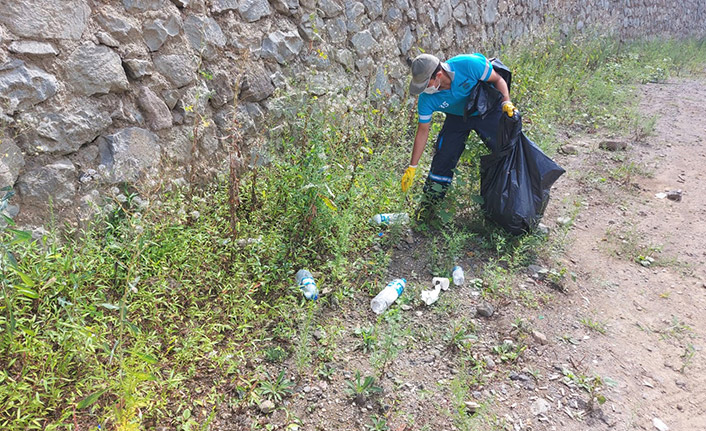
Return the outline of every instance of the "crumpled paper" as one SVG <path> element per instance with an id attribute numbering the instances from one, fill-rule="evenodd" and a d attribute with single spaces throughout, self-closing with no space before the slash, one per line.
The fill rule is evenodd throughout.
<path id="1" fill-rule="evenodd" d="M 447 290 L 449 287 L 449 279 L 442 277 L 435 277 L 431 280 L 434 287 L 434 290 L 421 291 L 421 297 L 422 301 L 427 305 L 431 305 L 437 301 L 441 290 Z"/>

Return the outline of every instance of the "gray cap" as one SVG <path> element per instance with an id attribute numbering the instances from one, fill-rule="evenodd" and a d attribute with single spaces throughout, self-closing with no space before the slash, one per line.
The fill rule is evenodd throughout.
<path id="1" fill-rule="evenodd" d="M 414 59 L 411 66 L 412 74 L 412 78 L 409 87 L 409 91 L 411 95 L 418 95 L 423 92 L 425 88 L 429 85 L 429 81 L 434 71 L 440 63 L 440 60 L 435 56 L 428 54 L 421 54 Z"/>

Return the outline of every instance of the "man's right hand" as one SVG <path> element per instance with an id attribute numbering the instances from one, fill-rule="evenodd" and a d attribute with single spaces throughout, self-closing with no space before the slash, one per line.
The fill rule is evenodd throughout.
<path id="1" fill-rule="evenodd" d="M 510 101 L 506 101 L 502 103 L 502 111 L 510 117 L 513 117 L 514 113 L 515 113 L 516 109 L 512 102 Z"/>
<path id="2" fill-rule="evenodd" d="M 403 192 L 407 192 L 407 191 L 413 183 L 416 171 L 416 166 L 409 166 L 406 170 L 402 178 L 401 183 L 401 188 Z"/>

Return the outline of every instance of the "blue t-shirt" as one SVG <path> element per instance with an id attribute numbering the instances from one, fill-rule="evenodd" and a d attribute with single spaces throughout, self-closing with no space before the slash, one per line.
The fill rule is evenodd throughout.
<path id="1" fill-rule="evenodd" d="M 433 94 L 421 93 L 418 98 L 418 114 L 420 123 L 427 123 L 431 121 L 433 112 L 438 111 L 450 114 L 462 116 L 469 94 L 478 81 L 488 81 L 493 70 L 489 61 L 482 54 L 476 53 L 455 56 L 446 62 L 452 74 L 451 87 Z"/>

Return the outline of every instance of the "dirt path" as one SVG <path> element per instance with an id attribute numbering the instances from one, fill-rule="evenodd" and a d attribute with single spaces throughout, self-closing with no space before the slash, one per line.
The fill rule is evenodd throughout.
<path id="1" fill-rule="evenodd" d="M 675 81 L 664 84 L 649 84 L 641 89 L 640 111 L 645 115 L 657 117 L 654 133 L 638 142 L 627 141 L 627 150 L 612 152 L 599 149 L 600 138 L 577 142 L 578 155 L 558 157 L 569 173 L 553 190 L 554 203 L 545 220 L 552 225 L 557 217 L 576 215 L 568 235 L 563 261 L 555 263 L 576 274 L 576 280 L 568 283 L 568 293 L 542 311 L 544 319 L 532 319 L 533 326 L 546 335 L 550 343 L 538 349 L 538 356 L 527 356 L 526 368 L 541 370 L 536 393 L 523 395 L 516 408 L 507 412 L 515 430 L 532 423 L 531 429 L 584 430 L 613 429 L 617 430 L 658 429 L 655 417 L 673 430 L 706 431 L 706 353 L 703 348 L 706 332 L 706 270 L 706 197 L 702 192 L 706 187 L 706 127 L 698 114 L 706 109 L 706 84 L 702 81 Z M 562 368 L 588 376 L 598 375 L 616 382 L 601 390 L 607 399 L 600 412 L 580 419 L 581 401 L 589 398 L 585 391 L 574 392 L 564 382 Z M 534 415 L 527 407 L 536 402 L 533 397 L 546 399 L 550 407 L 545 414 Z M 683 192 L 681 201 L 659 198 L 657 194 L 679 189 Z M 655 260 L 649 267 L 642 266 L 639 261 L 649 257 Z"/>
<path id="2" fill-rule="evenodd" d="M 551 227 L 550 241 L 561 247 L 551 262 L 539 262 L 564 276 L 564 294 L 552 289 L 550 283 L 531 273 L 512 280 L 499 276 L 494 288 L 508 293 L 488 297 L 496 311 L 490 318 L 479 316 L 485 299 L 470 285 L 452 289 L 430 308 L 417 299 L 435 264 L 430 261 L 430 251 L 437 247 L 427 237 L 410 235 L 395 245 L 387 279 L 406 275 L 409 287 L 375 331 L 376 317 L 369 310 L 370 297 L 365 293 L 323 309 L 311 334 L 313 350 L 301 349 L 327 361 L 327 365 L 298 382 L 293 395 L 267 414 L 261 405 L 233 413 L 223 405 L 216 421 L 220 429 L 363 430 L 423 431 L 490 430 L 651 430 L 666 424 L 670 430 L 706 431 L 706 318 L 702 315 L 706 305 L 706 224 L 706 197 L 700 192 L 706 189 L 706 129 L 698 113 L 706 111 L 706 82 L 678 81 L 642 86 L 639 109 L 647 117 L 655 116 L 654 132 L 646 137 L 618 141 L 628 144 L 624 150 L 610 151 L 599 148 L 606 136 L 568 137 L 565 142 L 576 147 L 576 154 L 555 157 L 568 172 L 556 183 L 544 222 Z M 467 249 L 461 263 L 467 268 L 467 278 L 489 276 L 481 273 L 487 259 Z M 353 383 L 375 374 L 382 389 L 380 397 L 364 389 L 352 400 Z M 680 202 L 657 194 L 682 189 Z M 560 227 L 557 218 L 571 217 L 570 227 Z M 591 388 L 595 389 L 593 410 L 589 404 Z M 292 360 L 285 364 L 295 380 Z"/>

